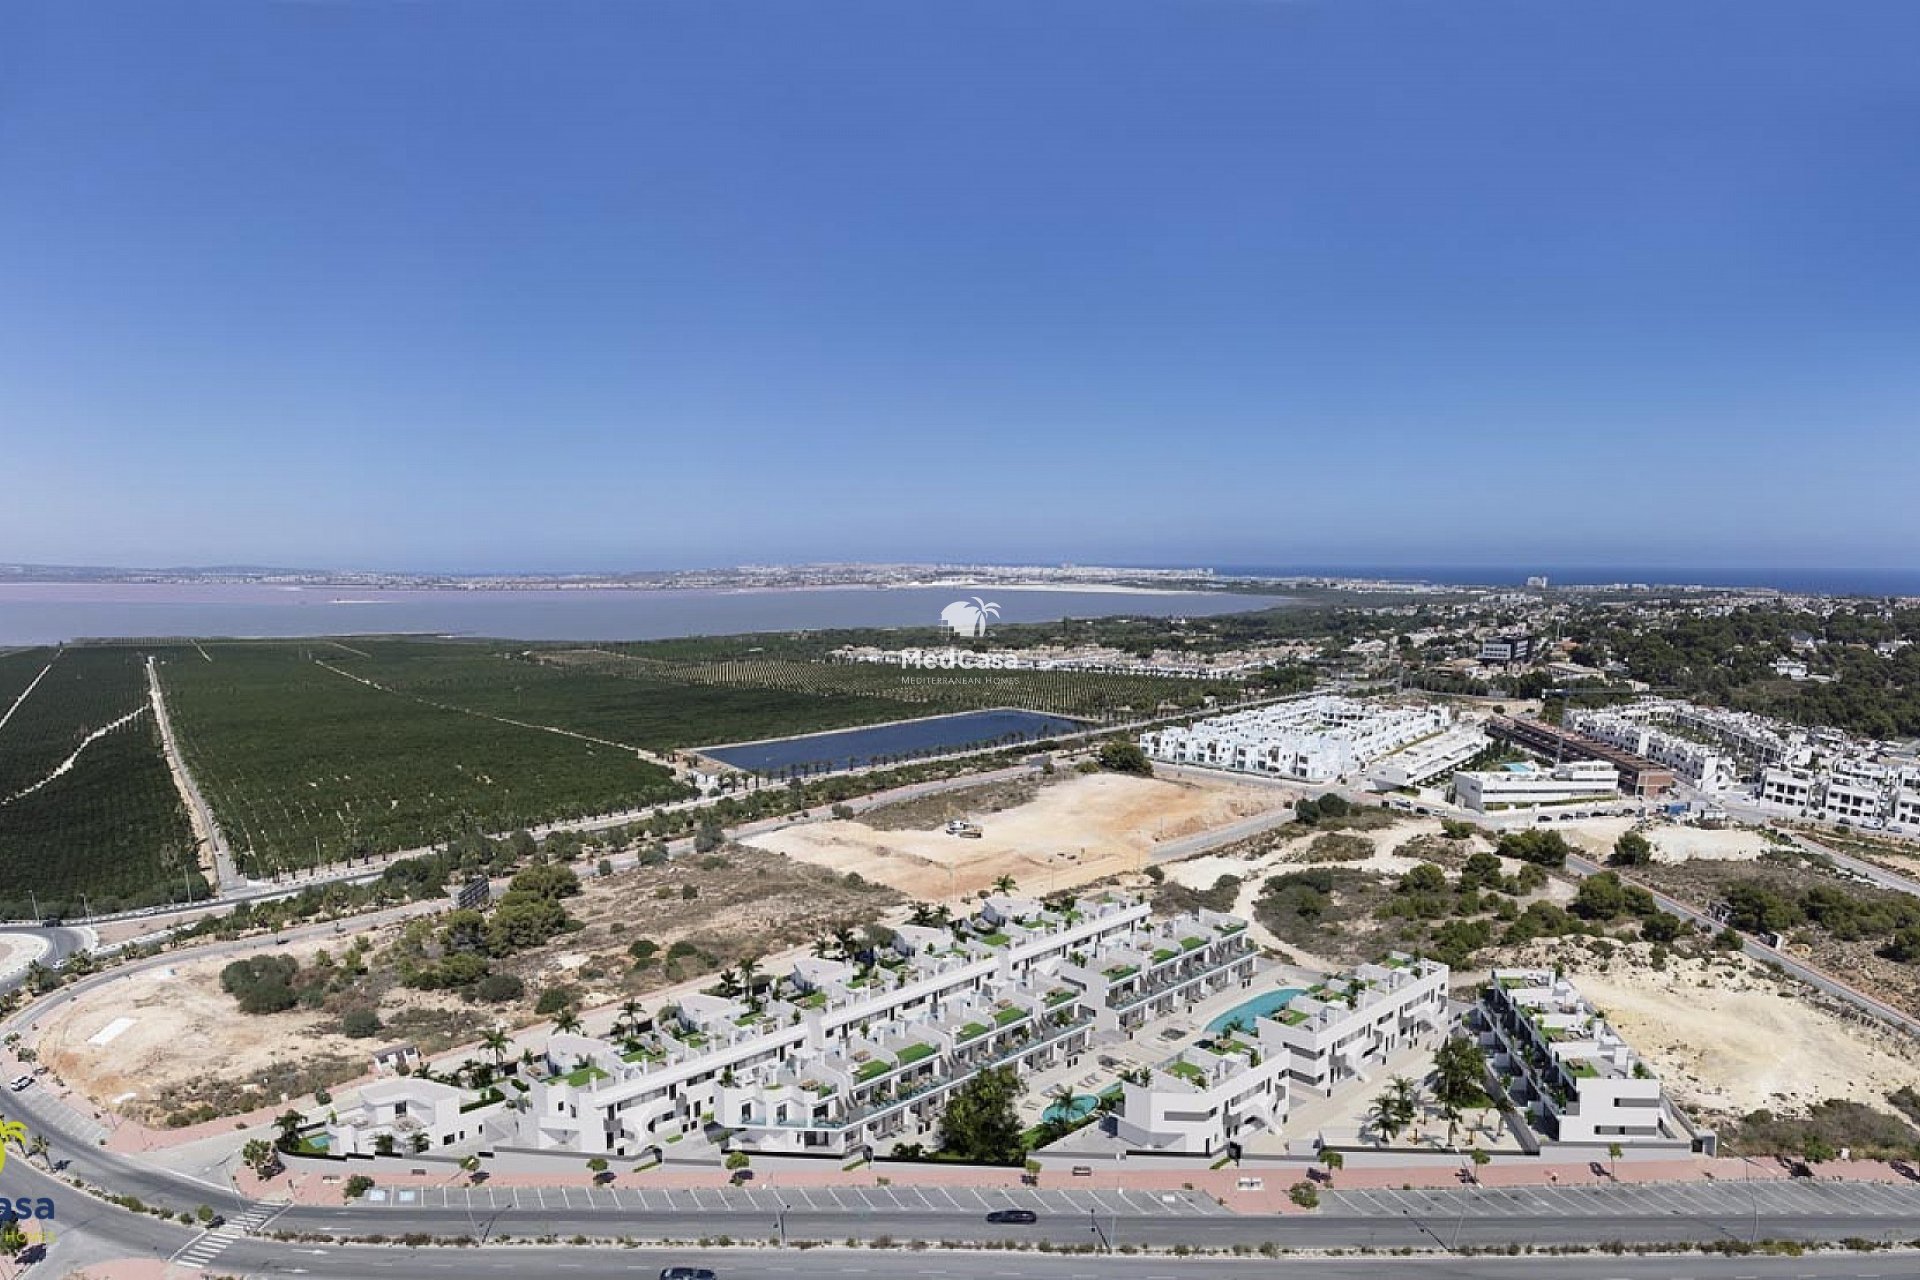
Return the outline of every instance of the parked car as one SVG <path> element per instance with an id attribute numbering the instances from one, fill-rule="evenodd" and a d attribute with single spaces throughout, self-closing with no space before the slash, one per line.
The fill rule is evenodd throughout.
<path id="1" fill-rule="evenodd" d="M 715 1272 L 704 1267 L 670 1266 L 661 1271 L 659 1280 L 716 1280 Z"/>
<path id="2" fill-rule="evenodd" d="M 9 1083 L 9 1088 L 15 1092 L 23 1091 L 33 1083 L 33 1076 L 24 1074 L 13 1078 Z"/>
<path id="3" fill-rule="evenodd" d="M 1037 1214 L 1033 1210 L 1008 1208 L 991 1211 L 987 1214 L 986 1221 L 995 1224 L 1032 1224 L 1037 1222 Z"/>

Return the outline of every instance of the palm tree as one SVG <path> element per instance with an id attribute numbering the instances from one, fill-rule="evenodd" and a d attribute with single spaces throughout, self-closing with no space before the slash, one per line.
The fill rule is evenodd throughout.
<path id="1" fill-rule="evenodd" d="M 722 970 L 719 975 L 719 990 L 722 995 L 730 998 L 739 995 L 742 988 L 740 979 L 735 969 L 731 966 Z"/>
<path id="2" fill-rule="evenodd" d="M 36 1133 L 31 1136 L 27 1151 L 28 1159 L 39 1158 L 45 1164 L 49 1149 L 49 1142 L 43 1134 Z"/>
<path id="3" fill-rule="evenodd" d="M 580 1033 L 582 1024 L 578 1010 L 570 1005 L 563 1008 L 556 1017 L 554 1021 L 554 1030 L 559 1033 Z"/>
<path id="4" fill-rule="evenodd" d="M 1003 874 L 994 881 L 994 888 L 997 893 L 1004 894 L 1013 894 L 1017 888 L 1017 881 L 1011 874 Z"/>
<path id="5" fill-rule="evenodd" d="M 299 1111 L 290 1109 L 276 1117 L 274 1123 L 278 1132 L 277 1144 L 281 1150 L 290 1151 L 297 1147 L 299 1140 L 299 1132 L 304 1123 L 304 1118 Z"/>
<path id="6" fill-rule="evenodd" d="M 1391 1096 L 1384 1093 L 1376 1097 L 1366 1114 L 1366 1119 L 1374 1132 L 1376 1145 L 1387 1145 L 1399 1134 L 1397 1115 Z"/>
<path id="7" fill-rule="evenodd" d="M 488 1028 L 481 1038 L 481 1046 L 493 1059 L 497 1067 L 501 1065 L 511 1049 L 512 1042 L 507 1033 L 500 1027 Z"/>
<path id="8" fill-rule="evenodd" d="M 738 969 L 741 983 L 745 991 L 749 1007 L 755 1012 L 759 1011 L 763 1003 L 762 997 L 756 980 L 761 977 L 762 971 L 760 961 L 754 957 L 748 957 L 739 962 Z"/>
<path id="9" fill-rule="evenodd" d="M 623 1039 L 631 1036 L 637 1032 L 644 1006 L 637 999 L 629 998 L 622 1003 L 614 1029 L 617 1036 Z"/>
<path id="10" fill-rule="evenodd" d="M 1403 1076 L 1395 1076 L 1388 1082 L 1388 1094 L 1392 1101 L 1399 1130 L 1411 1129 L 1419 1113 L 1419 1086 L 1414 1080 Z"/>
<path id="11" fill-rule="evenodd" d="M 1330 1184 L 1332 1174 L 1344 1167 L 1344 1156 L 1342 1152 L 1334 1149 L 1323 1147 L 1320 1152 L 1319 1159 L 1328 1171 L 1328 1180 Z"/>
<path id="12" fill-rule="evenodd" d="M 1064 1122 L 1075 1118 L 1077 1096 L 1070 1085 L 1063 1082 L 1047 1094 L 1048 1106 L 1045 1110 Z"/>

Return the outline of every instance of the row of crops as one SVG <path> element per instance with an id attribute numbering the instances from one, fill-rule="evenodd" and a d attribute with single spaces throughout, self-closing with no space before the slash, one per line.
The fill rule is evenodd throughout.
<path id="1" fill-rule="evenodd" d="M 1163 706 L 1200 707 L 1210 697 L 1226 700 L 1243 695 L 1244 687 L 1228 681 L 1196 681 L 1144 675 L 1038 670 L 927 670 L 868 663 L 821 662 L 779 658 L 750 658 L 705 662 L 666 662 L 634 654 L 595 650 L 571 650 L 540 655 L 544 662 L 638 679 L 699 684 L 723 688 L 748 688 L 820 699 L 855 698 L 884 701 L 892 706 L 891 718 L 906 714 L 1011 706 L 1057 715 L 1096 720 L 1128 713 L 1147 713 Z M 710 735 L 705 741 L 734 740 Z"/>
<path id="2" fill-rule="evenodd" d="M 855 691 L 818 693 L 749 682 L 727 683 L 682 678 L 672 666 L 633 663 L 612 655 L 599 655 L 606 665 L 535 660 L 516 650 L 472 644 L 354 640 L 357 656 L 336 651 L 325 656 L 328 663 L 394 690 L 479 713 L 555 727 L 655 751 L 726 741 L 858 726 L 919 714 L 922 709 L 892 698 Z"/>
<path id="3" fill-rule="evenodd" d="M 64 911 L 84 893 L 97 911 L 204 894 L 207 888 L 196 872 L 194 838 L 167 766 L 153 716 L 142 713 L 90 742 L 89 735 L 144 708 L 148 700 L 142 653 L 130 648 L 105 647 L 13 652 L 0 660 L 0 784 L 0 915 L 25 916 L 34 909 Z M 54 775 L 72 757 L 71 768 Z"/>
<path id="4" fill-rule="evenodd" d="M 356 640 L 347 648 L 322 642 L 203 644 L 208 660 L 192 647 L 168 653 L 161 673 L 182 750 L 245 872 L 255 875 L 423 845 L 472 830 L 503 831 L 547 821 L 616 812 L 683 794 L 665 770 L 627 751 L 434 705 L 475 683 L 472 674 L 422 667 L 417 697 L 370 687 L 338 672 L 372 679 L 383 675 L 384 647 Z M 447 659 L 488 656 L 454 647 Z M 499 684 L 509 672 L 507 660 L 495 658 Z"/>

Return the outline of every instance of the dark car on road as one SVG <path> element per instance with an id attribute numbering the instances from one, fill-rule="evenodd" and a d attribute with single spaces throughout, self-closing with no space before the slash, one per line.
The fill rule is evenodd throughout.
<path id="1" fill-rule="evenodd" d="M 661 1271 L 659 1280 L 716 1280 L 715 1272 L 708 1268 L 681 1266 L 670 1266 Z"/>
<path id="2" fill-rule="evenodd" d="M 1034 1224 L 1037 1220 L 1037 1215 L 1034 1211 L 1026 1209 L 1009 1208 L 994 1210 L 985 1217 L 987 1222 L 997 1224 Z"/>

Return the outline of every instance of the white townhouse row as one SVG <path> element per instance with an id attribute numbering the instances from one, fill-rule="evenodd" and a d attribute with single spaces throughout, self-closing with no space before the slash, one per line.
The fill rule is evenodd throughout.
<path id="1" fill-rule="evenodd" d="M 1704 746 L 1716 748 L 1732 758 L 1736 772 L 1769 765 L 1803 765 L 1813 750 L 1806 731 L 1755 713 L 1708 706 L 1672 698 L 1648 698 L 1600 711 L 1571 712 L 1569 727 L 1582 728 L 1577 722 L 1582 717 L 1615 718 L 1671 729 L 1669 736 L 1686 737 Z"/>
<path id="2" fill-rule="evenodd" d="M 1728 754 L 1684 734 L 1661 729 L 1648 718 L 1634 715 L 1629 708 L 1610 710 L 1569 710 L 1563 725 L 1586 736 L 1671 768 L 1677 777 L 1707 794 L 1720 794 L 1737 786 L 1739 774 L 1736 763 Z"/>
<path id="3" fill-rule="evenodd" d="M 1444 964 L 1394 953 L 1381 963 L 1367 964 L 1301 993 L 1269 1013 L 1247 1015 L 1148 1073 L 1146 1080 L 1125 1082 L 1116 1133 L 1134 1150 L 1213 1155 L 1259 1132 L 1279 1130 L 1297 1093 L 1329 1094 L 1351 1082 L 1363 1082 L 1396 1051 L 1442 1035 L 1448 1026 L 1447 987 L 1449 972 Z"/>
<path id="4" fill-rule="evenodd" d="M 1171 726 L 1142 734 L 1138 743 L 1150 757 L 1163 761 L 1270 775 L 1311 783 L 1327 782 L 1356 773 L 1381 758 L 1446 731 L 1453 721 L 1451 711 L 1439 705 L 1396 706 L 1325 695 L 1205 719 L 1189 726 Z"/>
<path id="5" fill-rule="evenodd" d="M 1476 1008 L 1481 1044 L 1494 1074 L 1541 1138 L 1566 1143 L 1595 1145 L 1690 1142 L 1693 1133 L 1665 1097 L 1660 1079 L 1572 983 L 1548 970 L 1495 969 Z"/>
<path id="6" fill-rule="evenodd" d="M 1800 816 L 1849 825 L 1882 828 L 1898 832 L 1920 832 L 1920 771 L 1904 770 L 1874 780 L 1855 771 L 1769 768 L 1762 771 L 1757 797 L 1763 803 Z"/>
<path id="7" fill-rule="evenodd" d="M 803 958 L 783 979 L 741 996 L 686 997 L 621 1042 L 556 1035 L 547 1048 L 548 1077 L 532 1084 L 521 1146 L 635 1156 L 718 1126 L 734 1150 L 845 1155 L 937 1120 L 949 1095 L 983 1069 L 1007 1065 L 1022 1075 L 1075 1061 L 1098 1032 L 1115 1033 L 1252 979 L 1257 959 L 1241 920 L 1207 910 L 1156 922 L 1146 904 L 1115 896 L 1085 898 L 1060 911 L 1017 896 L 987 898 L 979 916 L 944 927 L 904 926 L 871 963 Z"/>
<path id="8" fill-rule="evenodd" d="M 485 1136 L 487 1121 L 506 1110 L 505 1094 L 494 1088 L 474 1097 L 465 1089 L 437 1081 L 404 1077 L 373 1082 L 359 1088 L 357 1104 L 330 1114 L 325 1130 L 327 1152 L 337 1156 L 433 1153 L 446 1148 L 470 1148 Z"/>

